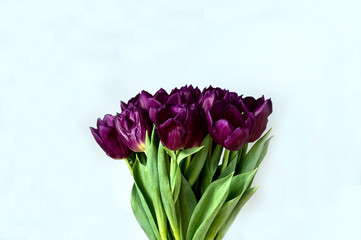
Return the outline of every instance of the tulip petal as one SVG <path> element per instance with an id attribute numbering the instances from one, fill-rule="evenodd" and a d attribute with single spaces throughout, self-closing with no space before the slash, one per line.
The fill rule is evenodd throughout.
<path id="1" fill-rule="evenodd" d="M 220 143 L 216 142 L 219 144 L 222 144 L 223 146 L 223 143 L 227 138 L 234 130 L 235 129 L 233 125 L 228 121 L 225 119 L 220 119 L 214 124 L 214 128 L 216 129 L 217 134 L 217 138 Z"/>
<path id="2" fill-rule="evenodd" d="M 104 145 L 103 141 L 100 136 L 98 130 L 92 127 L 90 127 L 91 132 L 94 137 L 94 138 L 100 147 L 105 151 L 106 151 L 105 145 Z"/>
<path id="3" fill-rule="evenodd" d="M 249 137 L 249 129 L 247 128 L 237 128 L 231 135 L 227 137 L 228 138 L 224 141 L 224 145 L 228 150 L 235 151 L 236 151 L 243 147 L 248 141 Z"/>
<path id="4" fill-rule="evenodd" d="M 163 145 L 172 150 L 177 150 L 183 148 L 185 140 L 185 134 L 186 132 L 182 124 L 177 121 L 173 119 L 168 119 L 164 124 L 160 124 L 158 128 L 158 133 Z"/>

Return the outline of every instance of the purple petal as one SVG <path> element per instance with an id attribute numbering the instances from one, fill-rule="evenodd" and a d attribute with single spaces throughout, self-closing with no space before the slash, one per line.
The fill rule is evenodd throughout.
<path id="1" fill-rule="evenodd" d="M 163 124 L 159 125 L 158 130 L 159 135 L 160 139 L 164 145 L 168 148 L 172 150 L 178 150 L 182 148 L 183 148 L 185 140 L 185 131 L 183 127 L 180 123 L 173 119 L 169 119 Z"/>
<path id="2" fill-rule="evenodd" d="M 229 150 L 233 151 L 237 151 L 241 148 L 248 142 L 249 136 L 249 128 L 237 128 L 231 135 L 227 137 L 227 138 L 224 142 L 224 146 Z"/>

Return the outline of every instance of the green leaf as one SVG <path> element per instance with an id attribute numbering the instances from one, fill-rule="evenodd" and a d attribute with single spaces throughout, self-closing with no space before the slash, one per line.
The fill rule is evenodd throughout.
<path id="1" fill-rule="evenodd" d="M 176 160 L 177 156 L 176 158 L 176 154 L 173 150 L 167 149 L 169 148 L 164 147 L 164 149 L 172 159 Z"/>
<path id="2" fill-rule="evenodd" d="M 264 145 L 260 156 L 257 163 L 256 167 L 258 168 L 261 163 L 263 160 L 268 150 L 268 147 L 270 142 L 273 137 L 272 135 L 271 137 L 267 139 Z"/>
<path id="3" fill-rule="evenodd" d="M 178 199 L 181 211 L 181 224 L 182 234 L 185 239 L 188 228 L 191 217 L 194 210 L 197 204 L 197 200 L 191 187 L 188 182 L 184 177 L 182 174 L 182 178 L 181 185 L 182 183 L 180 194 Z"/>
<path id="4" fill-rule="evenodd" d="M 181 186 L 181 174 L 179 165 L 178 165 L 177 161 L 176 161 L 172 159 L 171 162 L 170 176 L 171 192 L 173 196 L 173 203 L 177 203 L 176 202 L 178 198 Z"/>
<path id="5" fill-rule="evenodd" d="M 180 204 L 179 198 L 174 205 L 176 212 L 177 216 L 177 220 L 179 224 L 180 234 L 178 238 L 175 239 L 179 240 L 183 240 L 185 236 L 183 235 L 182 230 L 182 214 Z"/>
<path id="6" fill-rule="evenodd" d="M 271 129 L 264 135 L 264 136 L 257 141 L 246 155 L 242 160 L 240 164 L 239 172 L 237 173 L 241 173 L 250 171 L 256 168 L 261 155 L 267 138 L 270 133 Z"/>
<path id="7" fill-rule="evenodd" d="M 201 198 L 199 202 L 195 208 L 190 221 L 188 229 L 187 234 L 186 240 L 203 240 L 213 220 L 225 201 L 227 197 L 233 174 L 233 173 L 228 176 L 219 180 L 213 182 L 209 186 Z"/>
<path id="8" fill-rule="evenodd" d="M 170 182 L 171 192 L 173 196 L 173 203 L 176 203 L 179 193 L 181 185 L 181 179 L 180 175 L 181 175 L 179 164 L 177 162 L 177 156 L 176 152 L 167 148 L 163 146 L 163 148 L 168 154 L 171 158 L 170 173 Z"/>
<path id="9" fill-rule="evenodd" d="M 199 176 L 201 172 L 205 162 L 208 156 L 208 153 L 210 145 L 210 138 L 209 133 L 203 140 L 201 144 L 204 147 L 194 155 L 191 162 L 189 166 L 186 170 L 185 172 L 185 176 L 189 183 L 191 187 L 192 187 Z"/>
<path id="10" fill-rule="evenodd" d="M 144 198 L 148 206 L 153 217 L 155 218 L 155 215 L 153 203 L 151 195 L 152 195 L 151 190 L 147 185 L 148 180 L 146 167 L 142 165 L 139 161 L 139 159 L 137 159 L 134 164 L 133 167 L 133 175 L 134 181 L 137 187 L 137 190 L 139 190 Z"/>
<path id="11" fill-rule="evenodd" d="M 246 191 L 241 198 L 237 203 L 232 212 L 229 216 L 226 221 L 223 225 L 219 231 L 217 236 L 215 240 L 219 240 L 223 239 L 223 238 L 230 227 L 234 221 L 240 211 L 245 204 L 253 195 L 256 191 L 257 191 L 258 187 L 257 185 L 256 187 L 247 189 Z"/>
<path id="12" fill-rule="evenodd" d="M 164 208 L 167 217 L 173 234 L 175 236 L 180 236 L 180 229 L 178 223 L 177 214 L 174 205 L 173 197 L 171 192 L 169 174 L 169 159 L 167 154 L 165 154 L 163 146 L 160 142 L 159 144 L 158 153 L 158 169 L 159 179 L 160 193 Z"/>
<path id="13" fill-rule="evenodd" d="M 154 128 L 150 139 L 147 133 L 146 138 L 146 148 L 147 162 L 146 166 L 139 164 L 139 161 L 136 161 L 133 167 L 133 174 L 134 180 L 141 193 L 143 194 L 153 216 L 157 221 L 159 232 L 161 236 L 161 239 L 166 239 L 167 233 L 167 220 L 162 203 L 160 195 L 159 183 L 158 174 L 158 152 L 157 146 L 158 142 L 155 138 L 155 128 Z"/>
<path id="14" fill-rule="evenodd" d="M 207 235 L 205 239 L 215 239 L 218 232 L 224 224 L 230 215 L 245 191 L 254 177 L 257 170 L 248 172 L 233 177 L 229 188 L 229 192 L 226 201 L 222 207 L 217 214 L 208 231 Z M 236 158 L 235 161 L 236 163 Z"/>
<path id="15" fill-rule="evenodd" d="M 160 239 L 160 235 L 155 222 L 143 196 L 142 197 L 140 192 L 137 188 L 135 184 L 134 184 L 132 189 L 131 196 L 131 205 L 135 216 L 138 222 L 148 237 L 149 239 L 154 240 Z"/>
<path id="16" fill-rule="evenodd" d="M 228 201 L 237 197 L 243 194 L 249 186 L 252 180 L 253 180 L 258 169 L 255 169 L 255 170 L 240 174 L 233 177 L 231 183 L 229 190 L 229 193 L 227 197 L 226 201 Z"/>
<path id="17" fill-rule="evenodd" d="M 219 145 L 217 145 L 213 153 L 209 163 L 210 163 L 210 172 L 212 177 L 213 177 L 216 171 L 220 161 L 221 156 L 223 151 L 223 147 Z"/>
<path id="18" fill-rule="evenodd" d="M 201 150 L 204 146 L 200 146 L 200 147 L 185 149 L 181 150 L 177 157 L 177 162 L 179 163 L 185 158 Z"/>
<path id="19" fill-rule="evenodd" d="M 219 145 L 217 145 L 214 150 L 212 155 L 209 159 L 208 157 L 207 160 L 201 174 L 201 194 L 203 194 L 204 193 L 206 189 L 212 181 L 214 174 L 219 164 L 221 155 L 222 155 L 223 147 Z"/>
<path id="20" fill-rule="evenodd" d="M 146 165 L 146 157 L 145 153 L 141 152 L 140 152 L 136 153 L 136 154 L 139 159 L 140 163 L 143 163 L 141 164 Z"/>
<path id="21" fill-rule="evenodd" d="M 220 175 L 218 178 L 219 179 L 223 178 L 223 177 L 227 176 L 231 173 L 235 171 L 237 163 L 237 160 L 235 159 L 233 159 L 225 169 Z"/>
<path id="22" fill-rule="evenodd" d="M 242 160 L 247 153 L 248 147 L 248 143 L 246 143 L 242 149 L 240 155 L 240 156 Z"/>
<path id="23" fill-rule="evenodd" d="M 234 160 L 238 161 L 236 160 L 238 157 L 238 151 L 231 151 L 230 154 L 229 158 L 229 162 L 230 162 Z"/>

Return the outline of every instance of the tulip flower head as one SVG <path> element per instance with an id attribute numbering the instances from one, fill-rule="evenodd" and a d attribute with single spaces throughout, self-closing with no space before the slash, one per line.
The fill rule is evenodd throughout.
<path id="1" fill-rule="evenodd" d="M 116 129 L 123 140 L 128 147 L 132 150 L 136 152 L 145 152 L 145 143 L 146 135 L 147 131 L 150 132 L 152 126 L 149 118 L 147 112 L 131 104 L 129 108 L 123 110 L 121 114 L 117 114 L 115 118 L 115 125 Z"/>
<path id="2" fill-rule="evenodd" d="M 216 143 L 232 151 L 236 151 L 243 147 L 248 141 L 251 133 L 254 127 L 254 118 L 252 114 L 243 111 L 227 101 L 222 100 L 216 102 L 207 113 L 206 117 L 208 130 L 209 133 Z"/>
<path id="3" fill-rule="evenodd" d="M 249 141 L 252 142 L 256 141 L 262 134 L 265 130 L 267 126 L 268 121 L 268 117 L 272 112 L 272 103 L 271 99 L 269 99 L 265 100 L 264 96 L 261 97 L 257 99 L 256 99 L 252 97 L 248 97 L 244 98 L 241 99 L 243 105 L 245 109 L 253 114 L 255 119 L 255 127 L 252 133 Z"/>
<path id="4" fill-rule="evenodd" d="M 170 95 L 166 94 L 162 91 L 155 94 L 154 98 L 150 100 L 150 107 L 149 114 L 157 129 L 161 141 L 166 147 L 172 150 L 178 150 L 184 148 L 190 148 L 199 146 L 205 135 L 206 130 L 205 123 L 205 116 L 203 111 L 198 104 L 200 93 L 200 89 L 186 86 L 179 89 L 173 89 Z"/>
<path id="5" fill-rule="evenodd" d="M 132 153 L 130 149 L 126 145 L 120 136 L 117 132 L 115 127 L 114 122 L 115 117 L 109 114 L 104 116 L 103 120 L 99 118 L 97 122 L 97 128 L 89 127 L 96 141 L 108 156 L 114 159 L 121 159 L 129 157 Z"/>

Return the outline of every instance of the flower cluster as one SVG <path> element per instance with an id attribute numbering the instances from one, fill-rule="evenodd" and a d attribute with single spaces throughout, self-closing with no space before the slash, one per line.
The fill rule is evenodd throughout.
<path id="1" fill-rule="evenodd" d="M 98 119 L 97 128 L 90 128 L 96 141 L 109 156 L 115 159 L 128 158 L 132 152 L 144 152 L 146 133 L 151 131 L 154 123 L 158 135 L 163 145 L 172 150 L 186 149 L 199 146 L 207 133 L 209 133 L 214 142 L 232 151 L 237 151 L 247 143 L 256 141 L 262 134 L 266 128 L 268 117 L 272 112 L 272 104 L 271 99 L 246 97 L 224 89 L 209 87 L 202 90 L 191 85 L 173 89 L 169 94 L 162 88 L 152 95 L 144 90 L 126 103 L 121 102 L 121 112 L 114 116 L 107 114 L 103 120 Z"/>

